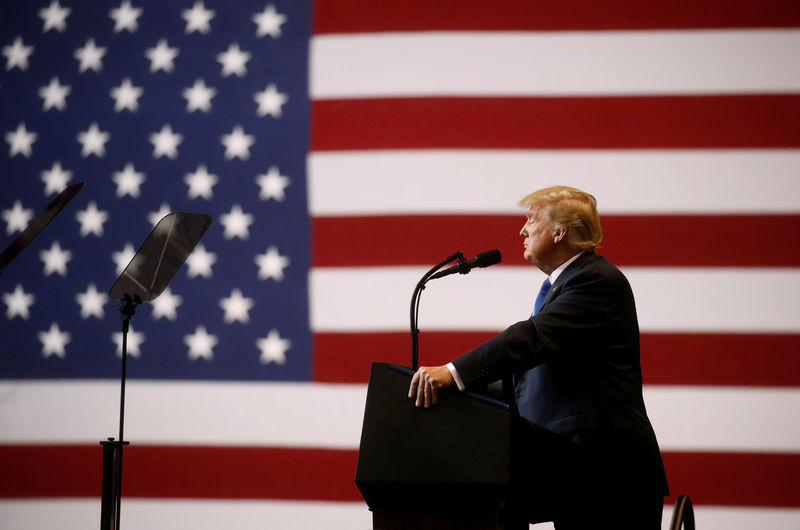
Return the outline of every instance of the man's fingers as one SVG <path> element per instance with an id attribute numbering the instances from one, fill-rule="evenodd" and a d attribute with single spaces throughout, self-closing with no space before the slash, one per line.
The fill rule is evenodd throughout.
<path id="1" fill-rule="evenodd" d="M 416 397 L 415 403 L 416 407 L 423 406 L 427 408 L 438 402 L 438 390 L 442 383 L 435 378 L 433 372 L 437 368 L 421 367 L 413 376 L 409 388 L 408 397 L 412 398 Z"/>
<path id="2" fill-rule="evenodd" d="M 424 398 L 425 388 L 425 376 L 421 367 L 414 375 L 411 379 L 411 384 L 414 392 L 409 392 L 409 397 L 413 397 L 416 393 L 416 402 L 414 403 L 418 408 L 422 403 Z"/>
<path id="3" fill-rule="evenodd" d="M 413 376 L 410 385 L 408 395 L 409 398 L 412 398 L 417 393 L 417 389 L 419 378 L 419 372 L 416 372 Z"/>

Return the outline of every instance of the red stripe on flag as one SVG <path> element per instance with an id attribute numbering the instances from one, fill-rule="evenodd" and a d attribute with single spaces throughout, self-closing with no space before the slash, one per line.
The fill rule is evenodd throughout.
<path id="1" fill-rule="evenodd" d="M 800 387 L 800 335 L 784 334 L 672 334 L 643 333 L 641 339 L 643 380 L 648 384 L 681 385 L 760 386 L 771 387 Z"/>
<path id="2" fill-rule="evenodd" d="M 360 501 L 361 497 L 353 481 L 357 451 L 270 447 L 142 446 L 131 444 L 124 452 L 122 498 L 255 499 L 277 499 L 339 501 Z M 665 452 L 664 459 L 672 492 L 689 494 L 697 504 L 787 507 L 800 507 L 795 485 L 800 469 L 800 454 L 720 453 Z M 0 460 L 3 464 L 3 472 L 0 476 L 0 498 L 28 498 L 99 497 L 101 492 L 101 446 L 54 446 L 0 446 Z"/>
<path id="3" fill-rule="evenodd" d="M 134 441 L 123 453 L 123 497 L 156 498 L 261 499 L 354 501 L 362 499 L 353 481 L 357 454 L 352 450 L 271 447 L 160 446 L 136 445 Z M 0 446 L 0 460 L 3 464 L 3 471 L 0 475 L 0 498 L 65 497 L 101 497 L 102 447 L 98 446 L 68 445 Z"/>
<path id="4" fill-rule="evenodd" d="M 800 387 L 800 335 L 778 334 L 684 334 L 644 333 L 641 337 L 641 358 L 644 382 L 651 385 L 691 385 Z M 405 332 L 359 333 L 315 333 L 313 375 L 315 381 L 338 383 L 367 383 L 370 362 L 387 362 L 410 366 L 410 334 Z M 420 336 L 420 365 L 442 365 L 493 336 L 491 332 L 423 331 Z"/>
<path id="5" fill-rule="evenodd" d="M 715 28 L 790 27 L 800 25 L 800 4 L 793 2 L 761 0 L 719 0 L 660 2 L 644 0 L 601 1 L 589 0 L 572 1 L 567 3 L 530 0 L 505 0 L 489 4 L 483 0 L 408 0 L 397 3 L 375 3 L 365 10 L 363 0 L 316 0 L 314 4 L 314 34 L 395 31 L 458 30 L 470 31 L 531 30 L 621 30 Z"/>
<path id="6" fill-rule="evenodd" d="M 313 151 L 429 148 L 608 149 L 631 148 L 733 148 L 800 147 L 800 95 L 733 95 L 711 96 L 483 98 L 475 97 L 380 98 L 372 99 L 318 100 L 312 102 L 311 147 Z"/>
<path id="7" fill-rule="evenodd" d="M 663 457 L 672 496 L 666 503 L 672 503 L 677 494 L 688 494 L 695 504 L 725 506 L 800 507 L 800 498 L 797 487 L 797 477 L 800 472 L 800 454 L 725 453 L 663 452 Z"/>
<path id="8" fill-rule="evenodd" d="M 605 236 L 599 251 L 619 266 L 707 266 L 730 267 L 800 267 L 800 245 L 785 244 L 786 234 L 800 233 L 800 215 L 680 215 L 626 216 L 601 216 Z M 421 215 L 354 217 L 316 217 L 312 220 L 313 242 L 312 263 L 316 267 L 432 265 L 453 251 L 460 249 L 468 256 L 497 247 L 503 256 L 503 265 L 525 265 L 522 255 L 522 238 L 518 235 L 524 220 L 524 208 L 517 215 Z M 730 252 L 732 239 L 736 244 L 736 252 Z"/>
<path id="9" fill-rule="evenodd" d="M 312 375 L 314 381 L 337 383 L 367 383 L 369 376 L 371 362 L 386 362 L 407 366 L 411 365 L 411 351 L 410 332 L 365 332 L 361 333 L 315 333 L 313 337 L 314 347 Z M 423 331 L 420 336 L 420 365 L 444 365 L 456 356 L 469 350 L 492 337 L 495 333 L 485 332 L 427 332 Z"/>

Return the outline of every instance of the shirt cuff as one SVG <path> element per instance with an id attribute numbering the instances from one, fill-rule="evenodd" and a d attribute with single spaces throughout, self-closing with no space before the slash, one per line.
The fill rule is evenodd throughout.
<path id="1" fill-rule="evenodd" d="M 457 370 L 452 362 L 445 365 L 451 374 L 457 386 L 460 391 L 465 391 L 465 386 Z"/>

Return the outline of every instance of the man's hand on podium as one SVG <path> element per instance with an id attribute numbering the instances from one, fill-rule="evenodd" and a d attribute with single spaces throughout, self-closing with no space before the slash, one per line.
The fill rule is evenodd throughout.
<path id="1" fill-rule="evenodd" d="M 420 367 L 412 378 L 409 390 L 408 397 L 412 398 L 416 397 L 416 407 L 424 405 L 425 409 L 438 402 L 438 389 L 453 386 L 455 382 L 452 375 L 446 366 L 437 366 L 435 367 Z"/>

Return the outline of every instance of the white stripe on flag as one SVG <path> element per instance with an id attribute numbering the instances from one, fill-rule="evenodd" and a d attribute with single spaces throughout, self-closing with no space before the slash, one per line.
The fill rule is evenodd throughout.
<path id="1" fill-rule="evenodd" d="M 800 195 L 797 191 L 800 150 L 765 150 L 727 150 L 424 150 L 316 152 L 309 156 L 309 207 L 313 216 L 432 213 L 523 214 L 517 205 L 523 194 L 549 185 L 564 184 L 590 191 L 598 200 L 600 214 L 761 213 L 800 213 Z"/>
<path id="2" fill-rule="evenodd" d="M 648 413 L 662 450 L 677 451 L 711 451 L 796 452 L 800 449 L 800 424 L 797 420 L 796 405 L 800 405 L 800 389 L 726 387 L 644 386 L 644 397 Z"/>
<path id="3" fill-rule="evenodd" d="M 230 383 L 215 382 L 169 383 L 129 381 L 126 394 L 126 438 L 137 444 L 310 447 L 356 450 L 360 439 L 366 393 L 366 385 L 350 385 Z M 800 452 L 800 422 L 795 421 L 795 411 L 800 409 L 800 389 L 780 389 L 676 386 L 645 386 L 645 398 L 649 414 L 663 450 L 701 450 L 771 452 Z M 5 397 L 0 405 L 0 443 L 11 444 L 95 443 L 117 433 L 119 385 L 113 382 L 51 382 L 36 381 L 14 384 L 0 383 L 0 391 Z M 93 402 L 105 403 L 87 415 L 85 406 Z"/>
<path id="4" fill-rule="evenodd" d="M 193 500 L 165 500 L 123 499 L 121 519 L 127 530 L 150 530 L 157 528 L 212 530 L 247 527 L 258 521 L 266 528 L 279 528 L 283 530 L 306 530 L 310 529 L 347 530 L 372 528 L 372 516 L 364 503 L 293 502 L 289 501 Z M 12 500 L 0 501 L 0 517 L 10 530 L 40 530 L 44 528 L 57 528 L 61 530 L 82 530 L 98 526 L 100 518 L 100 499 Z M 800 509 L 695 506 L 694 510 L 697 528 L 727 530 L 795 530 L 800 527 Z M 671 506 L 665 506 L 661 529 L 666 530 L 669 526 L 673 510 Z M 529 526 L 531 530 L 552 530 L 552 522 Z"/>
<path id="5" fill-rule="evenodd" d="M 800 89 L 800 67 L 795 55 L 786 51 L 800 49 L 800 31 L 794 30 L 740 30 L 555 32 L 420 32 L 314 36 L 311 42 L 311 96 L 315 99 L 434 95 L 531 95 L 769 93 L 791 92 Z"/>
<path id="6" fill-rule="evenodd" d="M 120 526 L 128 530 L 172 529 L 177 530 L 218 530 L 255 527 L 285 530 L 323 529 L 328 530 L 347 530 L 372 528 L 372 517 L 365 503 L 340 502 L 261 501 L 235 500 L 163 500 L 127 499 L 123 495 Z M 10 500 L 0 501 L 0 519 L 5 530 L 41 530 L 47 528 L 57 528 L 61 530 L 82 530 L 99 527 L 100 519 L 100 498 L 95 499 L 82 499 Z"/>
<path id="7" fill-rule="evenodd" d="M 641 330 L 645 332 L 662 331 L 701 332 L 797 332 L 800 328 L 800 269 L 752 268 L 680 268 L 630 267 L 623 269 L 634 291 Z M 421 278 L 426 268 L 412 267 L 354 268 L 316 268 L 310 272 L 311 306 L 311 326 L 314 331 L 384 331 L 409 329 L 408 310 L 412 287 Z M 475 271 L 468 278 L 452 277 L 430 283 L 422 296 L 419 324 L 422 330 L 476 330 L 499 331 L 531 314 L 534 296 L 544 278 L 544 274 L 533 267 L 508 266 Z"/>
<path id="8" fill-rule="evenodd" d="M 356 448 L 359 440 L 366 393 L 365 385 L 264 382 L 188 382 L 128 381 L 126 387 L 125 438 L 141 443 L 200 445 L 270 445 L 300 447 Z M 118 435 L 119 413 L 119 383 L 111 381 L 32 381 L 0 384 L 0 443 L 63 443 L 94 442 Z"/>

